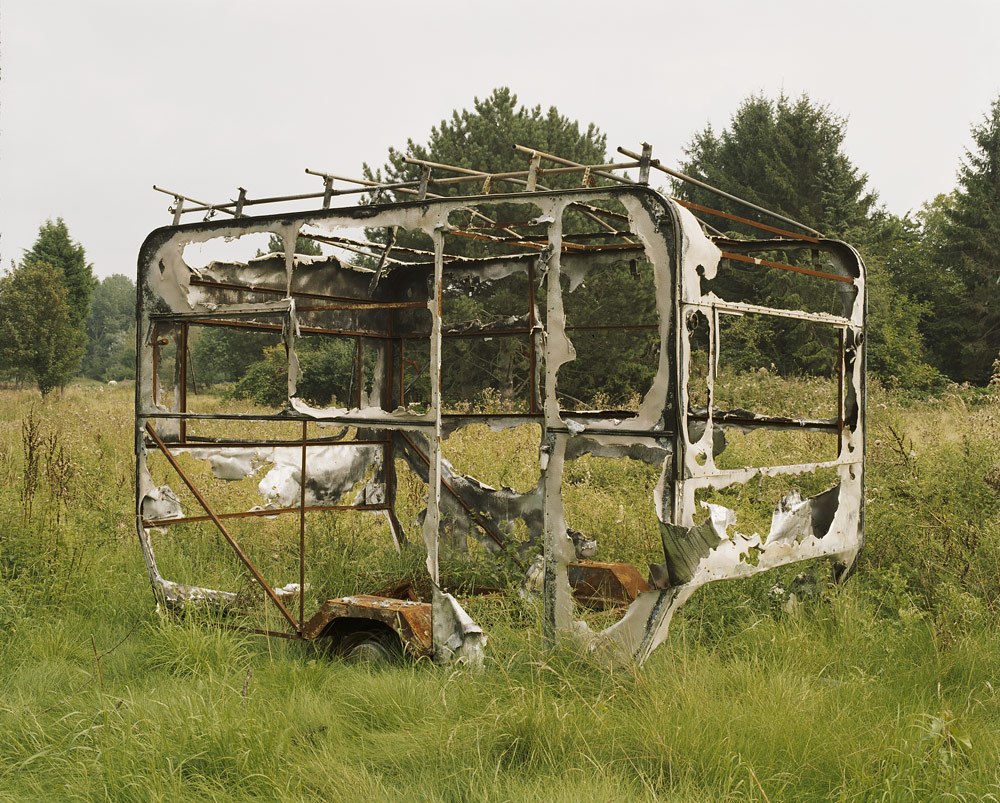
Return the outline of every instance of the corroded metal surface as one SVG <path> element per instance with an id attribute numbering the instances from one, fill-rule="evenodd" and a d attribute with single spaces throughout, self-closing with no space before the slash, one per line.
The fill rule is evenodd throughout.
<path id="1" fill-rule="evenodd" d="M 433 655 L 431 604 L 369 595 L 355 595 L 328 600 L 306 623 L 301 635 L 304 639 L 313 639 L 322 636 L 333 622 L 341 620 L 378 622 L 398 633 L 407 652 L 414 657 L 425 657 Z"/>

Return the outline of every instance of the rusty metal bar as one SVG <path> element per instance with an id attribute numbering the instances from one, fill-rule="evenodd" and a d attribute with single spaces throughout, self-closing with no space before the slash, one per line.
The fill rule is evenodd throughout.
<path id="1" fill-rule="evenodd" d="M 528 155 L 538 154 L 542 158 L 559 164 L 578 169 L 584 169 L 589 167 L 570 160 L 517 144 L 513 148 L 518 152 Z M 599 177 L 625 184 L 635 184 L 630 179 L 601 170 L 599 165 L 598 168 L 590 167 L 590 175 Z M 634 164 L 622 166 L 615 165 L 613 169 L 624 169 L 628 167 L 639 167 L 641 156 L 625 154 L 636 160 Z"/>
<path id="2" fill-rule="evenodd" d="M 737 254 L 730 252 L 722 252 L 722 257 L 728 259 L 790 271 L 846 283 L 854 285 L 854 279 L 852 278 L 787 264 L 774 262 L 744 255 Z"/>
<path id="3" fill-rule="evenodd" d="M 276 516 L 301 512 L 299 505 L 292 507 L 243 511 L 231 513 L 217 513 L 216 515 L 220 520 Z M 306 506 L 306 512 L 360 511 L 365 512 L 375 512 L 384 510 L 386 506 L 382 504 L 377 505 L 324 505 Z M 166 526 L 177 524 L 199 523 L 212 520 L 211 516 L 191 516 L 167 519 L 157 519 L 143 520 L 143 527 Z"/>
<path id="4" fill-rule="evenodd" d="M 534 263 L 530 261 L 528 267 L 529 327 L 528 333 L 529 339 L 529 411 L 532 415 L 537 413 L 537 389 L 536 385 L 537 357 L 534 330 L 537 322 L 535 316 L 535 288 Z"/>
<path id="5" fill-rule="evenodd" d="M 416 195 L 422 198 L 439 199 L 444 197 L 433 193 L 426 192 L 420 181 L 401 182 L 397 184 L 383 184 L 374 181 L 348 178 L 331 174 L 314 171 L 307 168 L 306 173 L 324 178 L 329 177 L 333 179 L 359 184 L 371 189 L 397 189 L 404 193 Z M 473 214 L 477 217 L 492 223 L 497 222 L 473 209 Z M 420 189 L 414 189 L 415 185 Z M 514 236 L 514 232 L 509 232 Z"/>
<path id="6" fill-rule="evenodd" d="M 261 574 L 239 546 L 220 519 L 193 483 L 187 476 L 177 461 L 155 431 L 151 424 L 147 420 L 145 428 L 157 444 L 161 452 L 181 478 L 238 556 L 280 611 L 290 625 L 298 631 L 297 624 L 271 586 L 266 582 Z"/>
<path id="7" fill-rule="evenodd" d="M 241 328 L 262 331 L 283 331 L 283 326 L 279 324 L 271 324 L 230 320 L 196 319 L 189 323 L 205 326 L 215 326 Z M 300 324 L 298 328 L 300 333 L 310 334 L 337 335 L 351 337 L 364 337 L 382 339 L 388 338 L 390 335 L 371 331 L 348 330 L 342 329 L 331 329 L 319 327 L 309 327 Z"/>
<path id="8" fill-rule="evenodd" d="M 152 397 L 154 404 L 159 404 L 158 372 L 159 354 L 158 331 L 158 323 L 153 322 L 152 327 L 152 363 L 151 367 L 152 373 Z"/>
<path id="9" fill-rule="evenodd" d="M 311 305 L 307 306 L 297 305 L 297 311 L 321 311 L 380 310 L 426 308 L 426 303 L 417 301 L 410 302 L 362 302 L 327 305 Z"/>
<path id="10" fill-rule="evenodd" d="M 814 243 L 820 242 L 817 238 L 791 232 L 718 210 L 681 199 L 672 196 L 673 201 L 687 208 L 700 211 L 767 231 L 798 240 Z"/>
<path id="11" fill-rule="evenodd" d="M 842 328 L 838 330 L 838 358 L 837 362 L 838 406 L 838 413 L 837 417 L 838 427 L 838 449 L 837 456 L 840 457 L 843 445 L 844 413 L 845 380 L 846 336 L 846 330 Z"/>
<path id="12" fill-rule="evenodd" d="M 651 159 L 649 165 L 677 179 L 687 182 L 758 212 L 800 228 L 817 237 L 824 236 L 814 229 L 799 222 L 757 205 L 696 179 L 662 165 L 658 159 Z M 619 146 L 618 152 L 631 158 L 640 159 L 640 155 Z"/>
<path id="13" fill-rule="evenodd" d="M 192 440 L 170 444 L 174 450 L 181 449 L 230 448 L 267 447 L 297 447 L 302 442 L 298 439 L 292 441 L 238 440 L 222 440 L 206 439 L 204 440 Z M 347 441 L 316 439 L 308 440 L 308 446 L 334 446 L 355 447 L 375 445 L 384 445 L 387 441 L 381 440 L 351 440 Z M 147 443 L 147 448 L 156 448 L 154 444 Z"/>
<path id="14" fill-rule="evenodd" d="M 186 418 L 190 420 L 239 420 L 284 422 L 305 420 L 316 422 L 331 422 L 366 429 L 394 429 L 403 427 L 414 428 L 433 428 L 433 422 L 427 420 L 422 416 L 415 416 L 408 418 L 345 416 L 347 415 L 305 415 L 292 412 L 269 414 L 187 413 L 169 412 L 158 412 L 144 410 L 136 416 L 149 419 L 173 419 Z"/>
<path id="15" fill-rule="evenodd" d="M 287 290 L 283 288 L 244 285 L 237 283 L 206 280 L 193 275 L 190 280 L 190 285 L 227 290 L 239 290 L 251 293 L 279 295 L 283 298 L 287 298 Z M 354 297 L 333 295 L 302 291 L 292 291 L 292 297 L 306 299 L 363 304 L 376 307 L 380 302 Z"/>
<path id="16" fill-rule="evenodd" d="M 299 546 L 299 632 L 304 628 L 305 565 L 306 493 L 307 448 L 308 440 L 307 433 L 308 421 L 302 421 L 302 430 L 301 462 L 300 483 Z"/>
<path id="17" fill-rule="evenodd" d="M 175 358 L 175 365 L 179 374 L 179 396 L 178 403 L 180 412 L 188 412 L 187 407 L 187 362 L 188 340 L 188 323 L 182 323 L 180 327 L 180 335 Z M 186 440 L 187 434 L 187 420 L 181 419 L 179 423 L 180 427 L 180 440 Z"/>

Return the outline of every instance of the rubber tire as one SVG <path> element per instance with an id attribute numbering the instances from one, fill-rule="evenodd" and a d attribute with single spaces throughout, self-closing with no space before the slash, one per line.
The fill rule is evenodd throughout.
<path id="1" fill-rule="evenodd" d="M 384 666 L 398 663 L 402 656 L 402 647 L 398 637 L 394 632 L 378 630 L 359 630 L 347 634 L 341 638 L 336 650 L 338 656 L 347 663 L 361 664 L 369 666 Z"/>

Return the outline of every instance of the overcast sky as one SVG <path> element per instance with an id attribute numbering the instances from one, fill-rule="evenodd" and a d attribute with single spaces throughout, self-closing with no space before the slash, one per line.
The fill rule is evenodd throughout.
<path id="1" fill-rule="evenodd" d="M 649 141 L 666 164 L 678 164 L 685 144 L 708 123 L 720 129 L 747 94 L 807 94 L 849 121 L 845 149 L 890 211 L 901 215 L 955 186 L 955 173 L 976 124 L 1000 92 L 1000 4 L 999 0 L 890 1 L 727 0 L 676 2 L 558 2 L 510 0 L 495 2 L 369 2 L 228 0 L 1 0 L 0 25 L 0 266 L 19 259 L 46 218 L 64 217 L 73 238 L 82 243 L 98 277 L 121 272 L 134 278 L 137 250 L 148 232 L 170 222 L 168 197 L 152 191 L 152 183 L 211 202 L 224 202 L 245 186 L 251 197 L 319 191 L 322 182 L 303 173 L 304 168 L 360 176 L 362 162 L 383 163 L 388 146 L 426 140 L 433 125 L 499 86 L 510 86 L 524 104 L 548 106 L 607 133 L 609 149 Z"/>

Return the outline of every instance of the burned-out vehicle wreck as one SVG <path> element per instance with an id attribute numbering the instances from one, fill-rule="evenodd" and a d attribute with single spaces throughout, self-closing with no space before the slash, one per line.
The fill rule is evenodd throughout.
<path id="1" fill-rule="evenodd" d="M 743 578 L 788 564 L 824 557 L 838 579 L 851 570 L 864 538 L 865 269 L 855 249 L 787 221 L 779 228 L 676 200 L 648 186 L 650 170 L 660 167 L 647 148 L 618 165 L 581 166 L 526 148 L 528 170 L 497 176 L 420 162 L 421 180 L 374 188 L 326 174 L 314 209 L 252 217 L 247 197 L 213 207 L 174 193 L 174 224 L 150 233 L 139 256 L 136 407 L 137 529 L 155 596 L 165 607 L 209 606 L 229 625 L 304 641 L 329 636 L 345 650 L 387 651 L 391 643 L 439 662 L 480 660 L 487 635 L 440 578 L 441 555 L 473 547 L 515 567 L 526 593 L 540 593 L 546 641 L 580 640 L 601 653 L 643 662 L 666 637 L 673 613 L 706 582 Z M 659 553 L 642 572 L 602 550 L 602 532 L 587 531 L 567 505 L 567 475 L 578 460 L 630 461 L 655 475 L 647 501 Z M 364 516 L 374 537 L 420 553 L 427 574 L 427 595 L 380 593 L 378 582 L 347 596 L 324 597 L 323 566 L 310 562 L 323 540 L 337 537 L 337 516 Z M 801 411 L 780 397 L 743 399 L 726 361 L 747 330 L 769 332 L 777 345 L 808 333 L 829 352 L 816 379 L 826 393 L 823 409 Z M 190 343 L 207 332 L 221 329 L 233 344 L 248 336 L 270 336 L 270 363 L 288 389 L 275 408 L 216 400 L 198 393 Z M 537 473 L 517 488 L 490 486 L 449 459 L 448 439 L 469 428 L 482 443 L 519 429 L 530 442 Z M 646 368 L 628 394 L 596 392 L 593 377 L 617 370 L 627 353 Z M 738 276 L 768 270 L 787 278 L 789 304 L 752 297 Z M 215 255 L 210 249 L 260 235 L 281 237 L 285 252 L 238 259 Z M 339 386 L 315 392 L 315 355 L 338 351 L 349 356 L 350 370 Z M 745 522 L 731 502 L 749 484 L 774 490 L 767 517 Z M 777 433 L 786 439 L 766 463 L 744 465 L 737 444 Z M 616 620 L 593 629 L 578 619 L 575 605 L 603 597 L 618 605 Z M 413 199 L 336 207 L 330 202 L 358 189 L 406 192 Z M 720 234 L 701 219 L 714 215 L 764 230 L 757 239 Z M 551 172 L 583 178 L 578 189 L 547 190 L 540 181 Z M 193 210 L 231 216 L 184 225 L 180 215 Z M 201 550 L 213 550 L 220 568 L 199 576 Z M 489 387 L 503 392 L 503 405 L 472 404 Z M 324 246 L 320 256 L 295 253 L 301 236 Z M 417 515 L 399 513 L 403 496 L 417 497 Z M 502 366 L 503 389 L 494 372 L 476 369 L 485 360 Z M 451 182 L 477 194 L 438 195 Z M 604 305 L 620 288 L 632 301 Z M 637 182 L 620 173 L 638 169 Z"/>

